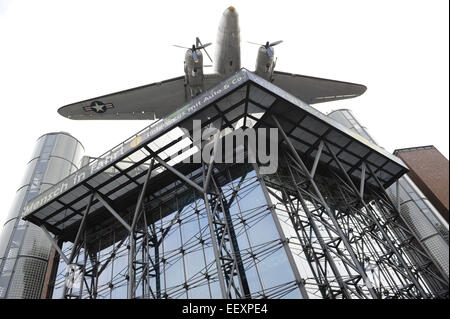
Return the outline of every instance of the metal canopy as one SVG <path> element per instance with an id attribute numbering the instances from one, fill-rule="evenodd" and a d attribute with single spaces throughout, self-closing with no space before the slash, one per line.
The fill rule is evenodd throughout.
<path id="1" fill-rule="evenodd" d="M 136 199 L 138 193 L 145 180 L 151 161 L 158 158 L 189 175 L 194 183 L 201 184 L 198 165 L 180 163 L 184 158 L 194 152 L 181 152 L 193 143 L 190 137 L 184 135 L 180 127 L 192 130 L 192 119 L 200 119 L 203 127 L 211 124 L 234 129 L 241 127 L 278 127 L 273 120 L 275 116 L 298 152 L 311 161 L 320 153 L 318 165 L 338 168 L 332 153 L 339 159 L 348 175 L 357 180 L 364 175 L 365 183 L 377 187 L 377 183 L 372 176 L 364 173 L 366 165 L 374 172 L 385 188 L 390 185 L 408 170 L 401 160 L 346 128 L 297 98 L 245 69 L 240 71 L 194 99 L 170 115 L 152 124 L 28 202 L 24 209 L 23 219 L 45 227 L 56 235 L 73 242 L 76 226 L 80 223 L 90 195 L 94 192 L 104 198 L 103 202 L 96 197 L 91 203 L 88 219 L 101 221 L 106 202 L 122 208 L 125 214 L 127 209 L 124 205 L 128 198 Z M 156 197 L 161 196 L 167 188 L 173 187 L 174 176 L 167 168 L 155 161 L 150 178 L 150 186 L 147 192 Z M 319 148 L 323 142 L 327 147 Z"/>

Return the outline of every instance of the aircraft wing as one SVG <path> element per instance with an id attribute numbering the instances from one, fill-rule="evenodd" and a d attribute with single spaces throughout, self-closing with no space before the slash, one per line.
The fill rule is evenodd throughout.
<path id="1" fill-rule="evenodd" d="M 356 97 L 359 96 L 365 92 L 367 88 L 363 85 L 346 82 L 332 80 L 313 77 L 282 72 L 274 71 L 273 76 L 273 84 L 292 94 L 300 99 L 305 103 L 312 104 L 332 101 Z"/>
<path id="2" fill-rule="evenodd" d="M 64 106 L 58 109 L 59 114 L 70 119 L 79 120 L 112 120 L 116 119 L 129 120 L 139 119 L 140 120 L 153 120 L 156 118 L 160 118 L 172 112 L 177 108 L 181 106 L 187 101 L 187 97 L 184 82 L 184 76 L 183 76 L 160 82 L 151 84 L 130 89 L 90 99 Z"/>

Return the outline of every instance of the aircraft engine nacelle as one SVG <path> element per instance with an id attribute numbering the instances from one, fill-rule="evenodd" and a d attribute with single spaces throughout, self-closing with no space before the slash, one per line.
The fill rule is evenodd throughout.
<path id="1" fill-rule="evenodd" d="M 197 95 L 200 91 L 202 87 L 203 83 L 203 58 L 202 53 L 199 49 L 195 51 L 196 56 L 194 60 L 193 50 L 187 50 L 185 56 L 185 72 L 187 84 L 191 87 L 191 92 L 193 96 Z"/>
<path id="2" fill-rule="evenodd" d="M 267 80 L 270 80 L 275 66 L 274 58 L 274 54 L 271 55 L 273 56 L 269 56 L 267 49 L 263 46 L 261 46 L 258 51 L 257 59 L 256 64 L 256 68 L 255 73 L 260 76 Z M 274 49 L 272 48 L 271 47 L 272 53 L 274 53 Z"/>

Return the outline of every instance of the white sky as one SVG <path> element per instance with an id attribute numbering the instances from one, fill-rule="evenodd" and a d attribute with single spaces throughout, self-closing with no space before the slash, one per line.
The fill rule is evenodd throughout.
<path id="1" fill-rule="evenodd" d="M 240 16 L 242 66 L 253 71 L 258 47 L 245 43 L 249 41 L 261 43 L 283 39 L 284 43 L 276 47 L 277 70 L 364 84 L 369 88 L 364 95 L 355 99 L 316 105 L 323 112 L 341 108 L 350 108 L 379 144 L 391 152 L 397 148 L 434 144 L 448 159 L 449 107 L 449 2 L 445 0 L 401 1 L 316 0 L 312 1 L 241 1 L 122 1 L 0 0 L 0 136 L 1 140 L 0 227 L 4 221 L 22 177 L 37 138 L 48 132 L 63 131 L 69 132 L 81 141 L 89 155 L 98 156 L 149 124 L 145 121 L 74 121 L 61 117 L 56 111 L 61 105 L 182 75 L 184 51 L 170 45 L 175 44 L 190 46 L 198 35 L 203 42 L 215 42 L 218 23 L 222 13 L 229 5 L 234 5 Z"/>

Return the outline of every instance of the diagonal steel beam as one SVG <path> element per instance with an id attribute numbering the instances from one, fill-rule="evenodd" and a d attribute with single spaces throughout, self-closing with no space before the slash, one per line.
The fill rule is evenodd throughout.
<path id="1" fill-rule="evenodd" d="M 70 263 L 69 259 L 67 257 L 62 251 L 52 236 L 47 230 L 44 225 L 41 225 L 40 227 L 51 243 L 52 245 L 59 254 L 63 259 L 68 266 Z"/>
<path id="2" fill-rule="evenodd" d="M 206 213 L 208 221 L 208 225 L 210 232 L 212 244 L 215 260 L 217 271 L 220 286 L 223 299 L 228 299 L 228 296 L 225 283 L 225 279 L 222 271 L 222 267 L 220 262 L 220 258 L 217 241 L 215 237 L 215 233 L 213 223 L 214 223 L 213 216 L 210 209 L 210 203 L 208 198 L 208 194 L 202 190 L 200 191 L 203 193 L 205 205 Z M 203 164 L 202 169 L 204 183 L 206 182 L 205 179 L 206 179 L 204 166 Z"/>
<path id="3" fill-rule="evenodd" d="M 247 277 L 243 264 L 240 250 L 235 231 L 229 208 L 225 199 L 225 195 L 220 187 L 213 178 L 212 180 L 216 191 L 218 195 L 218 201 L 224 215 L 225 226 L 224 235 L 226 231 L 231 242 L 232 257 L 236 266 L 239 282 L 242 291 L 245 298 L 251 298 L 250 288 L 248 284 Z M 232 277 L 234 272 L 230 272 Z"/>
<path id="4" fill-rule="evenodd" d="M 296 160 L 306 175 L 311 184 L 315 192 L 333 224 L 346 249 L 349 253 L 352 260 L 359 273 L 363 279 L 371 295 L 375 300 L 378 296 L 360 263 L 355 254 L 353 250 L 333 214 L 314 180 L 309 171 L 304 163 L 301 159 L 298 153 L 288 137 L 284 131 L 281 125 L 275 117 L 271 115 L 272 120 L 274 121 L 280 132 L 283 137 Z"/>
<path id="5" fill-rule="evenodd" d="M 111 206 L 103 197 L 103 196 L 99 194 L 101 193 L 95 192 L 95 196 L 105 207 L 130 233 L 131 231 L 131 226 L 114 210 Z"/>
<path id="6" fill-rule="evenodd" d="M 360 179 L 360 188 L 359 193 L 361 198 L 363 198 L 364 194 L 365 181 L 366 175 L 366 165 L 363 161 L 362 166 L 362 167 Z"/>
<path id="7" fill-rule="evenodd" d="M 130 248 L 128 252 L 128 275 L 127 296 L 129 300 L 135 298 L 136 289 L 135 288 L 135 282 L 136 278 L 135 267 L 134 268 L 136 245 L 135 230 L 137 223 L 141 215 L 142 209 L 141 211 L 142 204 L 145 194 L 150 178 L 153 168 L 154 163 L 154 159 L 152 159 L 146 175 L 144 183 L 140 192 L 133 217 L 130 233 Z M 147 231 L 147 229 L 144 230 Z"/>
<path id="8" fill-rule="evenodd" d="M 317 153 L 315 157 L 314 163 L 310 173 L 311 176 L 314 177 L 321 155 L 324 145 L 323 140 L 320 140 L 320 142 Z"/>
<path id="9" fill-rule="evenodd" d="M 398 251 L 394 245 L 392 241 L 388 235 L 385 230 L 379 222 L 377 218 L 374 217 L 370 209 L 367 205 L 364 199 L 362 194 L 358 190 L 350 177 L 347 173 L 345 169 L 342 164 L 334 153 L 329 146 L 325 142 L 325 146 L 326 146 L 333 159 L 336 163 L 341 171 L 344 175 L 352 189 L 358 196 L 361 203 L 365 208 L 367 212 L 382 234 L 388 245 L 396 256 L 408 275 L 408 279 L 414 284 L 419 291 L 422 296 L 426 299 L 427 295 L 412 273 L 402 255 Z M 372 174 L 372 172 L 369 166 L 369 170 Z"/>
<path id="10" fill-rule="evenodd" d="M 405 218 L 401 215 L 399 210 L 397 210 L 397 205 L 394 204 L 392 200 L 387 193 L 381 182 L 376 175 L 369 165 L 367 165 L 368 171 L 369 169 L 370 174 L 375 180 L 380 189 L 382 189 L 383 192 L 389 203 L 396 214 L 398 214 L 403 221 L 407 226 L 408 223 L 403 219 Z M 444 278 L 447 279 L 447 283 L 448 281 L 448 277 L 442 268 L 437 265 L 436 266 L 436 267 Z M 422 241 L 416 237 L 417 240 L 424 250 L 427 253 L 427 249 L 424 245 Z M 434 259 L 428 256 L 432 261 Z M 397 182 L 397 187 L 399 187 L 398 183 Z M 417 235 L 413 234 L 411 235 L 415 236 Z M 400 202 L 398 199 L 398 203 Z M 409 269 L 406 270 L 409 271 Z"/>
<path id="11" fill-rule="evenodd" d="M 213 149 L 213 153 L 211 157 L 209 162 L 208 169 L 204 185 L 203 190 L 203 192 L 207 192 L 209 184 L 211 179 L 211 175 L 213 170 L 214 162 L 217 150 L 218 144 L 220 140 L 221 136 L 220 129 L 219 131 L 215 137 L 215 139 Z"/>
<path id="12" fill-rule="evenodd" d="M 268 209 L 270 212 L 279 236 L 281 242 L 284 250 L 286 254 L 288 261 L 299 289 L 300 293 L 302 299 L 309 299 L 307 291 L 305 287 L 305 280 L 301 276 L 291 250 L 289 244 L 277 215 L 277 213 L 270 197 L 269 192 L 262 176 L 260 175 L 259 168 L 256 163 L 252 163 L 253 167 L 267 203 Z"/>
<path id="13" fill-rule="evenodd" d="M 310 225 L 314 232 L 325 257 L 328 262 L 333 273 L 342 291 L 343 295 L 350 299 L 351 297 L 348 292 L 348 285 L 344 281 L 338 267 L 335 262 L 330 252 L 329 248 L 326 244 L 322 235 L 314 219 L 313 215 L 307 205 L 303 196 L 300 191 L 296 185 L 296 181 L 292 170 L 287 160 L 286 159 L 286 164 L 292 181 L 299 200 L 305 213 Z M 325 280 L 329 280 L 326 277 L 326 272 L 325 275 Z"/>
<path id="14" fill-rule="evenodd" d="M 131 227 L 133 231 L 134 230 L 138 221 L 140 216 L 142 203 L 150 178 L 151 174 L 153 170 L 154 163 L 154 159 L 152 159 L 147 173 L 145 179 L 144 183 L 141 190 L 135 210 L 133 219 Z"/>
<path id="15" fill-rule="evenodd" d="M 75 238 L 69 258 L 69 263 L 72 263 L 74 256 L 75 258 L 75 253 L 77 249 L 77 246 L 80 240 L 82 234 L 84 230 L 87 219 L 92 203 L 94 197 L 94 193 L 92 193 L 89 197 L 88 199 L 88 203 L 86 207 L 85 211 Z"/>
<path id="16" fill-rule="evenodd" d="M 164 167 L 171 172 L 177 176 L 183 181 L 200 192 L 201 193 L 203 193 L 203 188 L 191 180 L 189 179 L 183 174 L 168 164 L 163 160 L 154 152 L 149 148 L 146 146 L 144 146 L 145 149 L 152 154 L 155 160 Z"/>

